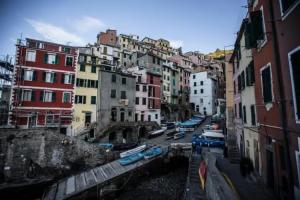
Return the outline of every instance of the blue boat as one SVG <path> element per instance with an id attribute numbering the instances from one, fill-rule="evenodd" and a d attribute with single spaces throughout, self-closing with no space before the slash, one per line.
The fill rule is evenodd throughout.
<path id="1" fill-rule="evenodd" d="M 105 149 L 113 149 L 113 144 L 109 143 L 98 143 L 97 146 L 100 147 L 104 148 Z"/>
<path id="2" fill-rule="evenodd" d="M 118 160 L 120 164 L 124 166 L 124 165 L 128 165 L 136 162 L 144 158 L 144 154 L 142 153 L 135 153 L 137 154 L 133 154 L 129 156 L 122 158 Z"/>
<path id="3" fill-rule="evenodd" d="M 159 155 L 162 153 L 162 148 L 158 146 L 154 147 L 153 147 L 149 149 L 144 152 L 144 158 L 146 159 L 150 159 Z"/>

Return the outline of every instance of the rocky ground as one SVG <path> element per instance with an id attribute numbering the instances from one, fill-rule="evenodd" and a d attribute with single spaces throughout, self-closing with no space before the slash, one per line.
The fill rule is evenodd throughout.
<path id="1" fill-rule="evenodd" d="M 130 184 L 119 196 L 114 199 L 118 200 L 161 200 L 159 199 L 170 200 L 180 199 L 182 198 L 186 182 L 187 174 L 187 168 L 182 167 L 174 170 L 162 175 L 149 177 L 142 179 L 134 184 Z"/>

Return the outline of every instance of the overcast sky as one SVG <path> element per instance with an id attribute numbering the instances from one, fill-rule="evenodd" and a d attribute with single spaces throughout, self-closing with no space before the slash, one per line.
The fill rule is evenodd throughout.
<path id="1" fill-rule="evenodd" d="M 156 39 L 163 38 L 169 40 L 174 47 L 182 46 L 184 52 L 197 50 L 206 53 L 212 52 L 217 48 L 223 49 L 225 46 L 233 44 L 242 19 L 246 16 L 246 0 L 105 0 L 48 0 L 1 0 L 0 9 L 0 57 L 6 54 L 15 55 L 15 41 L 22 36 L 23 39 L 27 37 L 51 41 L 64 44 L 77 45 L 83 46 L 88 43 L 94 43 L 96 40 L 96 36 L 100 31 L 104 31 L 108 28 L 117 29 L 118 33 L 139 35 L 141 39 L 146 36 Z"/>

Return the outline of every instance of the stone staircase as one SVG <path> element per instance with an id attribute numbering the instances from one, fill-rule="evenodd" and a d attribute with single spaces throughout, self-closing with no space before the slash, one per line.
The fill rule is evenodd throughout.
<path id="1" fill-rule="evenodd" d="M 188 194 L 186 199 L 191 200 L 203 200 L 207 199 L 205 191 L 201 189 L 200 179 L 198 171 L 201 159 L 201 155 L 197 154 L 194 152 L 191 157 L 190 159 L 189 170 L 189 194 Z"/>
<path id="2" fill-rule="evenodd" d="M 229 133 L 227 138 L 228 152 L 228 157 L 231 163 L 240 163 L 240 152 L 238 147 L 237 146 L 236 140 L 235 136 L 231 133 L 231 134 Z"/>

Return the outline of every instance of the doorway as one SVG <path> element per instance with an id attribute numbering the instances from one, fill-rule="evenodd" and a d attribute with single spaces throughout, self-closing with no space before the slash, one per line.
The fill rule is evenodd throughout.
<path id="1" fill-rule="evenodd" d="M 91 114 L 92 113 L 89 112 L 85 113 L 85 125 L 86 127 L 90 126 L 91 122 Z"/>
<path id="2" fill-rule="evenodd" d="M 28 126 L 29 128 L 36 127 L 37 123 L 37 116 L 35 115 L 28 117 Z"/>

